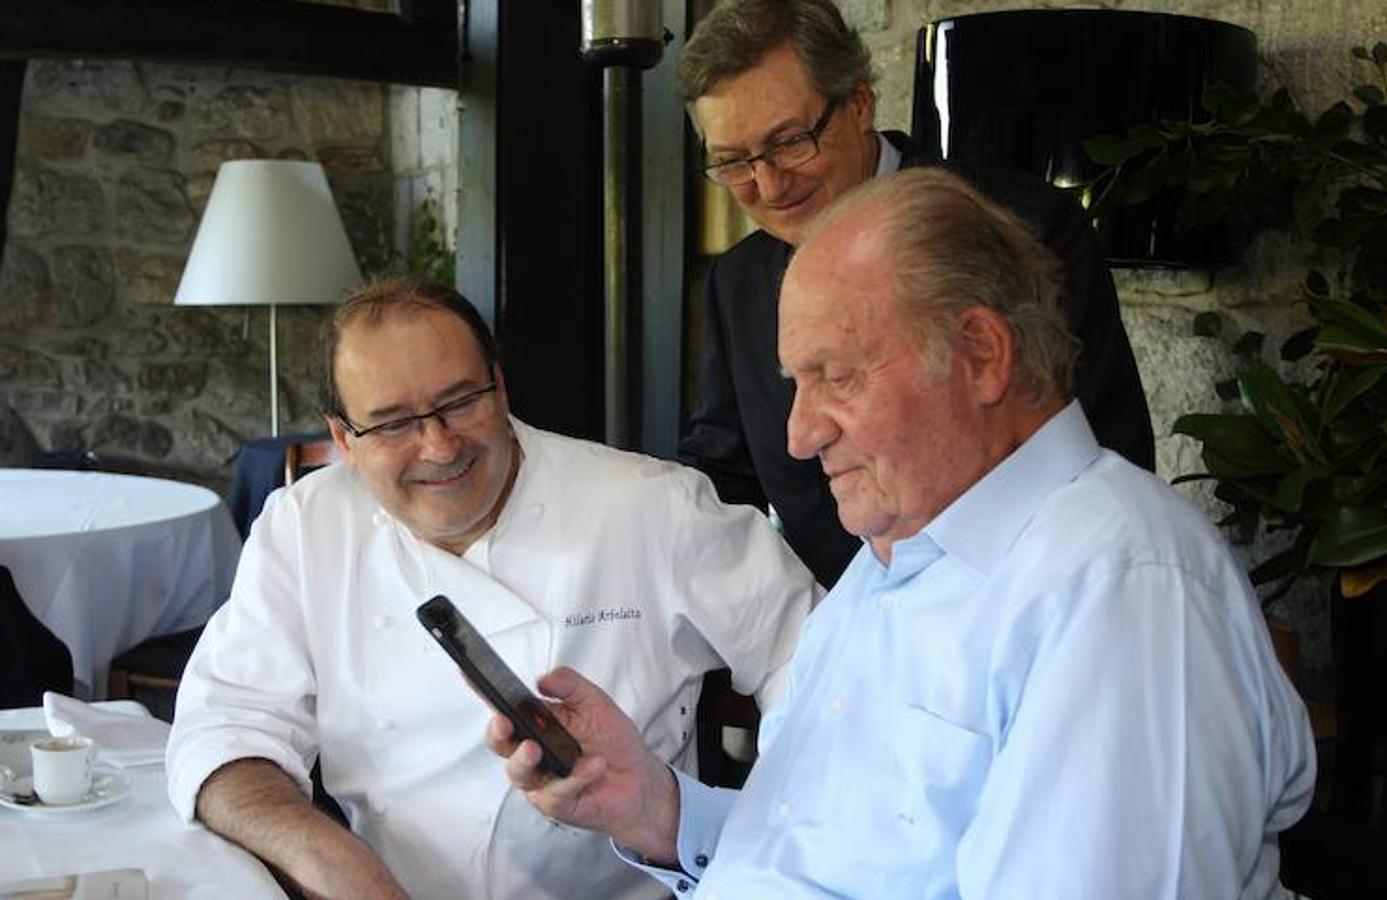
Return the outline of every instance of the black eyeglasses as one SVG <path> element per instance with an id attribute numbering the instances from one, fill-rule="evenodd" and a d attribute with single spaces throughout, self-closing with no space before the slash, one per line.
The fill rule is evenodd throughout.
<path id="1" fill-rule="evenodd" d="M 479 420 L 482 407 L 479 401 L 486 395 L 495 391 L 497 386 L 494 381 L 424 413 L 402 417 L 368 427 L 362 428 L 351 422 L 342 410 L 333 411 L 333 415 L 355 439 L 369 439 L 382 445 L 401 443 L 422 433 L 425 421 L 436 417 L 445 430 L 459 430 L 474 424 Z"/>
<path id="2" fill-rule="evenodd" d="M 829 102 L 823 113 L 808 131 L 794 134 L 771 144 L 762 152 L 754 156 L 732 159 L 704 166 L 703 174 L 711 180 L 725 186 L 738 186 L 752 182 L 755 178 L 754 162 L 761 161 L 779 170 L 789 170 L 805 164 L 816 157 L 819 152 L 819 139 L 840 104 L 837 99 Z"/>

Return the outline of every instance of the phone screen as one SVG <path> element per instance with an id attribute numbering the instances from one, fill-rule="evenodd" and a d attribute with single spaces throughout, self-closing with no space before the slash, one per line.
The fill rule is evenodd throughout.
<path id="1" fill-rule="evenodd" d="M 544 752 L 539 767 L 561 777 L 567 776 L 582 752 L 579 744 L 553 715 L 546 704 L 531 692 L 465 617 L 444 595 L 438 595 L 421 605 L 416 612 L 419 621 L 455 661 L 471 686 L 483 696 L 491 707 L 511 721 L 517 740 L 527 738 L 535 740 Z"/>

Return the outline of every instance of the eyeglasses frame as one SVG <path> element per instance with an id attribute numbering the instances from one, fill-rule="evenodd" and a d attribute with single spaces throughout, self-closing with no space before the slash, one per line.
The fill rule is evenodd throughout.
<path id="1" fill-rule="evenodd" d="M 794 169 L 805 164 L 818 156 L 820 151 L 819 140 L 835 113 L 842 105 L 842 100 L 834 99 L 829 101 L 823 112 L 808 130 L 790 135 L 770 144 L 761 153 L 751 156 L 732 159 L 703 166 L 701 170 L 704 176 L 715 183 L 727 187 L 735 187 L 750 183 L 755 180 L 754 163 L 760 161 L 781 171 Z M 768 158 L 782 147 L 804 140 L 807 136 L 814 148 L 812 154 L 791 166 L 781 168 Z M 719 179 L 715 173 L 735 165 L 745 165 L 751 177 L 742 181 L 728 182 Z"/>
<path id="2" fill-rule="evenodd" d="M 362 428 L 353 423 L 341 409 L 332 410 L 331 414 L 354 439 L 360 439 L 388 428 L 407 424 L 423 423 L 432 418 L 438 418 L 445 430 L 449 427 L 444 416 L 448 412 L 465 407 L 478 401 L 487 394 L 497 391 L 497 382 L 493 380 L 485 385 L 460 396 L 424 413 L 400 417 L 372 426 Z"/>

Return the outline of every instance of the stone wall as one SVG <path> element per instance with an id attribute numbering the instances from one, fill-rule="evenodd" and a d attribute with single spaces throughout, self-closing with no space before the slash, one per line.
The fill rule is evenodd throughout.
<path id="1" fill-rule="evenodd" d="M 0 416 L 10 420 L 8 463 L 22 463 L 25 437 L 44 450 L 94 450 L 219 486 L 242 440 L 269 433 L 267 311 L 247 308 L 171 307 L 176 285 L 219 163 L 236 158 L 312 159 L 323 163 L 360 263 L 369 274 L 399 267 L 412 213 L 426 195 L 441 201 L 456 185 L 453 162 L 441 148 L 452 140 L 454 93 L 220 68 L 108 62 L 36 61 L 29 66 L 22 104 L 17 163 L 0 284 Z M 316 409 L 316 332 L 328 309 L 288 307 L 279 310 L 279 365 L 282 431 L 321 428 Z"/>

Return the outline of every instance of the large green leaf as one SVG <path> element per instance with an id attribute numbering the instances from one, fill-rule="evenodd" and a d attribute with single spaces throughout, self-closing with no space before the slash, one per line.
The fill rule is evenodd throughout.
<path id="1" fill-rule="evenodd" d="M 1312 565 L 1343 567 L 1366 565 L 1387 556 L 1387 508 L 1342 506 L 1334 509 L 1333 513 L 1322 521 L 1311 543 L 1308 558 Z"/>
<path id="2" fill-rule="evenodd" d="M 1276 372 L 1264 363 L 1259 363 L 1238 378 L 1242 403 L 1257 419 L 1268 432 L 1277 436 L 1295 458 L 1302 463 L 1320 458 L 1315 435 L 1316 429 L 1306 420 L 1292 391 Z"/>
<path id="3" fill-rule="evenodd" d="M 1321 467 L 1295 469 L 1285 475 L 1278 484 L 1273 499 L 1273 503 L 1277 509 L 1290 513 L 1300 512 L 1307 488 L 1312 484 L 1329 476 L 1329 471 Z"/>
<path id="4" fill-rule="evenodd" d="M 1141 143 L 1116 134 L 1101 134 L 1083 141 L 1083 147 L 1088 156 L 1097 164 L 1105 166 L 1119 166 L 1146 149 Z"/>
<path id="5" fill-rule="evenodd" d="M 1252 416 L 1216 414 L 1187 414 L 1177 419 L 1172 428 L 1174 433 L 1188 435 L 1204 444 L 1204 459 L 1210 473 L 1222 478 L 1239 478 L 1265 474 L 1279 474 L 1291 468 L 1290 460 L 1281 453 L 1271 435 Z"/>
<path id="6" fill-rule="evenodd" d="M 1387 366 L 1375 366 L 1356 371 L 1346 377 L 1338 377 L 1329 381 L 1322 399 L 1324 423 L 1333 422 L 1348 405 L 1378 384 L 1387 370 Z"/>

